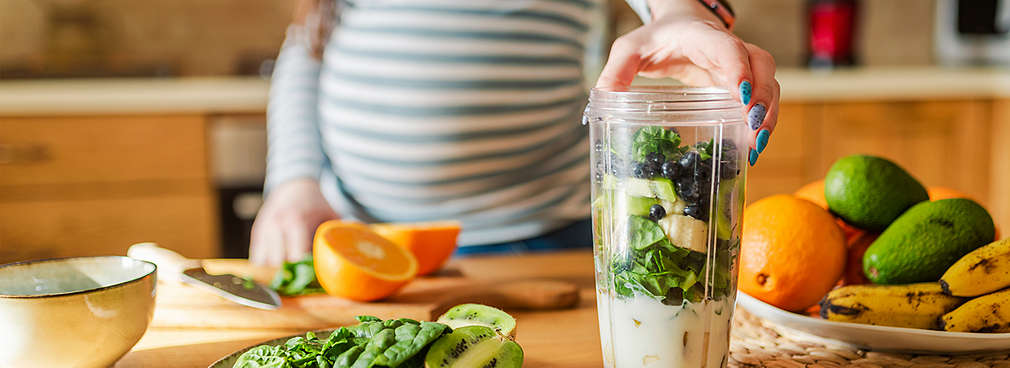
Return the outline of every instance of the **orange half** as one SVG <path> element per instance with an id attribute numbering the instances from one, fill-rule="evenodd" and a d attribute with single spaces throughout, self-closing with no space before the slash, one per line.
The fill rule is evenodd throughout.
<path id="1" fill-rule="evenodd" d="M 367 228 L 358 224 L 335 221 L 328 221 L 318 227 L 315 235 L 313 253 L 316 275 L 322 287 L 331 295 L 358 301 L 369 301 L 381 299 L 392 295 L 416 276 L 418 269 L 418 262 L 410 252 Z"/>
<path id="2" fill-rule="evenodd" d="M 447 262 L 457 247 L 457 239 L 462 227 L 458 221 L 440 221 L 438 222 L 416 223 L 383 223 L 370 225 L 372 230 L 412 253 L 418 261 L 418 275 L 421 276 L 429 274 L 438 270 Z"/>

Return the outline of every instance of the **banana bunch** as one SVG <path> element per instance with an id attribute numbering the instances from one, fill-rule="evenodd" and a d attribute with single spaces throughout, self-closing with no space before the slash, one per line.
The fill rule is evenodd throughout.
<path id="1" fill-rule="evenodd" d="M 956 309 L 942 316 L 941 321 L 942 328 L 947 331 L 970 332 L 1010 332 L 1010 289 L 999 291 L 1010 286 L 1010 239 L 1004 239 L 979 248 L 964 256 L 948 269 L 941 278 L 940 283 L 945 293 L 953 296 L 975 297 Z"/>
<path id="2" fill-rule="evenodd" d="M 963 298 L 946 295 L 938 282 L 901 285 L 854 285 L 838 288 L 830 292 L 821 302 L 821 317 L 833 321 L 847 322 L 876 325 L 926 329 L 938 329 L 940 317 L 958 307 L 964 300 Z"/>

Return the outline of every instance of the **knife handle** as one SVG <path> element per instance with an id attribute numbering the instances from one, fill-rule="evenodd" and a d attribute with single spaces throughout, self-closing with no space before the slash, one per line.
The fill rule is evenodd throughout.
<path id="1" fill-rule="evenodd" d="M 191 268 L 198 268 L 202 267 L 201 262 L 195 259 L 189 259 L 169 249 L 160 247 L 154 242 L 136 243 L 128 248 L 127 256 L 138 259 L 154 263 L 158 268 L 158 277 L 163 280 L 177 281 L 181 281 L 182 272 Z"/>

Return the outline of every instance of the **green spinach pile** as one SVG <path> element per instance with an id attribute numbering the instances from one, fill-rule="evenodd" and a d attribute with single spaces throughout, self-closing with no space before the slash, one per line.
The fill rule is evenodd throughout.
<path id="1" fill-rule="evenodd" d="M 351 368 L 384 367 L 423 368 L 426 351 L 431 344 L 444 334 L 450 332 L 450 328 L 446 325 L 434 322 L 420 322 L 409 319 L 398 319 L 384 320 L 369 316 L 359 316 L 357 325 L 335 329 L 326 340 L 317 338 L 311 331 L 304 337 L 296 337 L 279 346 L 262 345 L 251 349 L 241 355 L 232 368 Z"/>
<path id="2" fill-rule="evenodd" d="M 303 260 L 296 262 L 285 262 L 275 275 L 269 286 L 283 296 L 295 296 L 322 293 L 324 292 L 316 277 L 312 256 L 310 256 Z"/>

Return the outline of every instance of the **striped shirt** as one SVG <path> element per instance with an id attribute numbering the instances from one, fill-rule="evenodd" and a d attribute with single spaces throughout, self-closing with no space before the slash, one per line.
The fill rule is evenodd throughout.
<path id="1" fill-rule="evenodd" d="M 343 1 L 338 23 L 330 37 L 321 62 L 313 59 L 291 30 L 278 58 L 271 85 L 268 121 L 267 189 L 294 178 L 318 178 L 324 195 L 342 217 L 369 222 L 413 222 L 456 218 L 463 223 L 460 245 L 499 243 L 535 237 L 588 216 L 590 190 L 587 131 L 579 123 L 585 99 L 584 62 L 592 24 L 601 24 L 604 5 L 598 0 L 438 0 L 384 1 Z"/>

